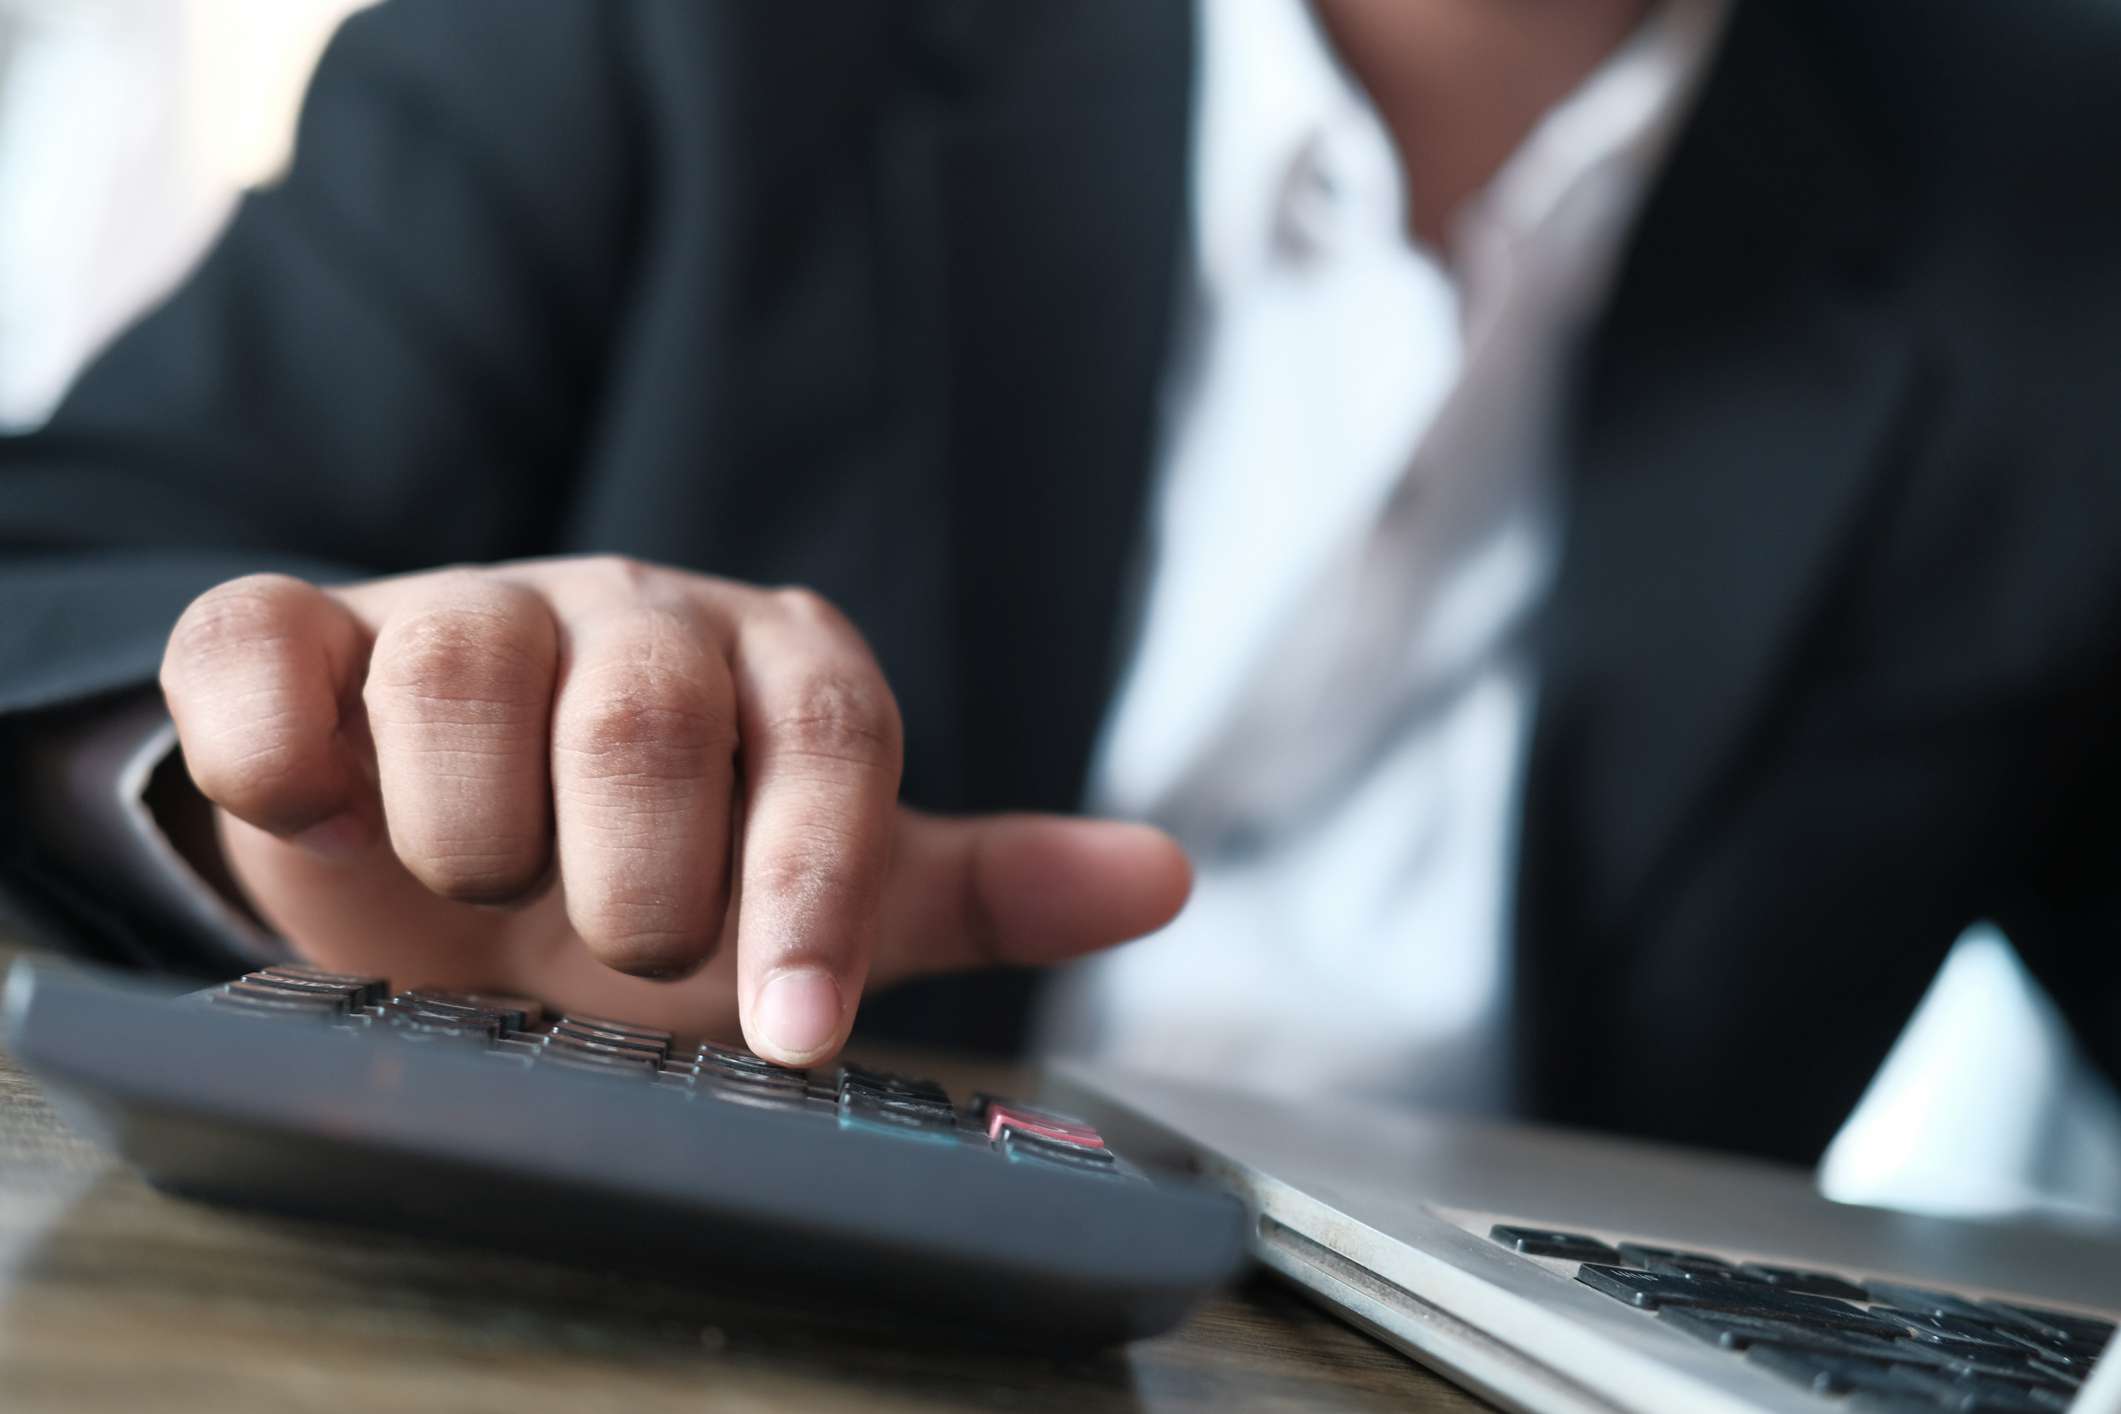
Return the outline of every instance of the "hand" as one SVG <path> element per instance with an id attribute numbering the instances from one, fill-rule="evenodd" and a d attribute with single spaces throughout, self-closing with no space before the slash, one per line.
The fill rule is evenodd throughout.
<path id="1" fill-rule="evenodd" d="M 1151 931 L 1175 915 L 1190 885 L 1187 861 L 1174 842 L 1147 827 L 1023 815 L 947 820 L 898 806 L 902 730 L 895 701 L 865 643 L 841 613 L 807 590 L 769 590 L 608 557 L 446 570 L 328 589 L 273 575 L 229 581 L 193 602 L 172 632 L 160 677 L 193 781 L 216 806 L 221 844 L 239 886 L 301 955 L 323 966 L 421 985 L 511 991 L 690 1032 L 742 1035 L 759 1054 L 796 1066 L 827 1058 L 843 1044 L 864 988 L 932 970 L 1053 962 Z"/>

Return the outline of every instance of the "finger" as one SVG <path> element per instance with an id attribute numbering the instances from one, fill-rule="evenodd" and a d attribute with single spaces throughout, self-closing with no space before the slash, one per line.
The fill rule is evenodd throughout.
<path id="1" fill-rule="evenodd" d="M 545 601 L 526 589 L 462 571 L 432 577 L 417 596 L 401 600 L 378 626 L 363 694 L 390 843 L 409 872 L 433 893 L 458 901 L 497 903 L 523 898 L 544 879 L 551 849 L 547 730 L 558 653 L 557 630 Z"/>
<path id="2" fill-rule="evenodd" d="M 1054 963 L 1151 933 L 1177 916 L 1191 888 L 1191 866 L 1181 846 L 1159 830 L 1143 825 L 1042 815 L 1007 815 L 954 820 L 902 809 L 875 968 L 879 982 L 931 972 L 996 965 L 1033 966 Z"/>
<path id="3" fill-rule="evenodd" d="M 375 813 L 361 752 L 346 729 L 367 655 L 367 635 L 353 615 L 322 591 L 298 579 L 259 574 L 222 584 L 189 604 L 171 633 L 161 670 L 161 685 L 178 732 L 188 770 L 203 794 L 232 815 L 266 832 L 328 854 L 343 853 L 375 835 Z"/>
<path id="4" fill-rule="evenodd" d="M 724 650 L 704 620 L 680 605 L 632 605 L 568 617 L 566 664 L 554 713 L 552 766 L 561 878 L 570 921 L 592 954 L 607 966 L 638 975 L 669 978 L 689 972 L 714 952 L 727 909 L 731 811 L 737 730 L 734 694 Z"/>
<path id="5" fill-rule="evenodd" d="M 746 788 L 737 915 L 738 995 L 745 1038 L 759 1054 L 790 1064 L 806 1064 L 836 1051 L 847 1033 L 866 975 L 891 853 L 902 746 L 898 706 L 868 650 L 850 624 L 816 596 L 800 590 L 778 593 L 765 610 L 742 620 L 735 659 Z"/>

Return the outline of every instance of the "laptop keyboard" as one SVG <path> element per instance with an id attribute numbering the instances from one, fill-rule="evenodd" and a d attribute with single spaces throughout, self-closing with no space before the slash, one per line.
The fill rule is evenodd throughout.
<path id="1" fill-rule="evenodd" d="M 1576 1261 L 1577 1281 L 1692 1337 L 1727 1350 L 1816 1393 L 1865 1411 L 1955 1411 L 1959 1414 L 2052 1414 L 2065 1409 L 2115 1330 L 2112 1322 L 2076 1313 L 1972 1298 L 1919 1286 L 1731 1260 L 1711 1254 L 1514 1225 L 1495 1225 L 1489 1236 L 1525 1255 Z"/>
<path id="2" fill-rule="evenodd" d="M 961 1106 L 936 1082 L 845 1064 L 807 1070 L 778 1066 L 741 1049 L 705 1041 L 682 1041 L 669 1031 L 607 1018 L 551 1011 L 532 999 L 446 991 L 394 991 L 385 980 L 296 966 L 274 966 L 195 995 L 202 1004 L 237 1015 L 312 1021 L 354 1037 L 387 1033 L 401 1040 L 471 1049 L 491 1060 L 497 1072 L 521 1072 L 517 1083 L 534 1085 L 555 1070 L 602 1076 L 614 1083 L 665 1091 L 673 1103 L 727 1103 L 779 1111 L 824 1123 L 912 1140 L 990 1150 L 1004 1160 L 1140 1182 L 1144 1175 L 1116 1158 L 1094 1126 L 1070 1115 L 980 1093 Z"/>

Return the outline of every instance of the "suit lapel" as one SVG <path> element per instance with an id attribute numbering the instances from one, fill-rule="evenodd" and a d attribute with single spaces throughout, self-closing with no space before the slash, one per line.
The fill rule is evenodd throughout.
<path id="1" fill-rule="evenodd" d="M 1534 1049 L 1557 1050 L 1556 1019 L 1610 953 L 1594 939 L 1619 944 L 1655 887 L 1766 715 L 1804 629 L 1822 611 L 1833 568 L 1856 548 L 1853 534 L 1913 368 L 1907 345 L 1865 269 L 1887 234 L 1881 189 L 1848 148 L 1849 136 L 1780 6 L 1741 5 L 1696 114 L 1647 210 L 1592 354 L 1573 425 L 1573 476 L 1563 562 L 1543 642 L 1541 704 L 1528 783 L 1517 910 L 1523 1023 Z"/>
<path id="2" fill-rule="evenodd" d="M 979 763 L 967 805 L 1073 808 L 1113 677 L 1126 580 L 1139 535 L 1185 227 L 1192 10 L 1185 0 L 1058 7 L 959 6 L 949 10 L 932 66 L 939 99 L 933 136 L 940 288 L 945 321 L 947 428 L 960 643 L 973 646 L 957 673 L 968 761 Z"/>
<path id="3" fill-rule="evenodd" d="M 949 580 L 941 619 L 912 627 L 936 673 L 923 687 L 925 720 L 950 724 L 909 739 L 908 780 L 919 765 L 925 803 L 963 810 L 1076 807 L 1114 674 L 1128 574 L 1137 548 L 1185 232 L 1192 31 L 1191 0 L 1121 0 L 1050 7 L 988 0 L 935 0 L 907 11 L 901 87 L 880 134 L 888 264 L 906 283 L 883 294 L 905 336 L 884 379 L 914 458 L 903 483 L 934 489 L 920 529 Z M 1035 974 L 1000 973 L 924 980 L 864 1004 L 865 1030 L 998 1050 L 1022 1045 Z"/>

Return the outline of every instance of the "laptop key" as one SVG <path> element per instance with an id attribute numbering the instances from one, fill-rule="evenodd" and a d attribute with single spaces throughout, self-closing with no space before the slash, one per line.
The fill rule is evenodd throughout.
<path id="1" fill-rule="evenodd" d="M 1961 1321 L 1989 1330 L 2012 1327 L 2032 1330 L 2039 1324 L 2027 1317 L 2013 1315 L 2000 1309 L 1987 1308 L 1976 1302 L 1950 1293 L 1904 1284 L 1871 1280 L 1866 1283 L 1873 1301 L 1905 1311 Z"/>
<path id="2" fill-rule="evenodd" d="M 1981 1345 L 2008 1350 L 2026 1345 L 2000 1329 L 1956 1316 L 1890 1306 L 1874 1306 L 1870 1309 L 1874 1316 L 1904 1325 L 1912 1339 L 1929 1342 L 1951 1341 Z"/>
<path id="3" fill-rule="evenodd" d="M 2105 1348 L 2105 1342 L 2084 1340 L 2073 1337 L 2057 1328 L 2028 1325 L 2000 1325 L 1993 1328 L 1998 1336 L 2034 1349 L 2088 1360 L 2097 1358 Z"/>
<path id="4" fill-rule="evenodd" d="M 1870 1299 L 1866 1289 L 1851 1281 L 1831 1274 L 1765 1264 L 1745 1263 L 1738 1270 L 1743 1276 L 1762 1281 L 1779 1289 L 1804 1294 L 1832 1297 L 1850 1301 L 1866 1301 Z"/>
<path id="5" fill-rule="evenodd" d="M 1963 1380 L 1955 1381 L 1953 1393 L 1939 1401 L 1939 1407 L 1957 1414 L 2048 1414 L 2067 1409 L 2074 1392 L 1977 1379 Z"/>
<path id="6" fill-rule="evenodd" d="M 1936 1397 L 1876 1392 L 1858 1389 L 1848 1396 L 1846 1407 L 1857 1414 L 2058 1414 L 2068 1408 L 2066 1403 L 2053 1402 L 2054 1396 L 2048 1391 L 2015 1392 L 1956 1389 L 1948 1396 Z"/>
<path id="7" fill-rule="evenodd" d="M 1805 1326 L 1768 1317 L 1720 1311 L 1707 1308 L 1672 1305 L 1658 1311 L 1659 1320 L 1685 1334 L 1728 1350 L 1741 1351 L 1762 1343 L 1870 1359 L 1919 1365 L 1928 1363 L 1911 1350 L 1908 1343 L 1850 1330 Z"/>
<path id="8" fill-rule="evenodd" d="M 1782 1377 L 1824 1395 L 1843 1395 L 1858 1391 L 1905 1400 L 1928 1399 L 1934 1408 L 1953 1395 L 1954 1382 L 1922 1366 L 1819 1352 L 1801 1348 L 1760 1343 L 1746 1351 L 1746 1358 Z"/>
<path id="9" fill-rule="evenodd" d="M 1551 1257 L 1616 1266 L 1622 1265 L 1620 1255 L 1614 1247 L 1596 1238 L 1571 1232 L 1497 1223 L 1490 1229 L 1489 1238 L 1525 1255 Z"/>
<path id="10" fill-rule="evenodd" d="M 1577 1281 L 1645 1310 L 1657 1310 L 1668 1305 L 1703 1307 L 1777 1319 L 1811 1327 L 1855 1330 L 1885 1338 L 1898 1337 L 1902 1329 L 1843 1302 L 1779 1291 L 1762 1283 L 1718 1280 L 1707 1277 L 1673 1277 L 1631 1268 L 1620 1268 L 1587 1263 L 1579 1267 Z"/>
<path id="11" fill-rule="evenodd" d="M 1984 1302 L 1983 1307 L 2001 1314 L 2026 1319 L 2048 1328 L 2060 1331 L 2079 1342 L 2103 1346 L 2114 1337 L 2116 1328 L 2114 1323 L 2086 1315 L 2002 1302 Z"/>
<path id="12" fill-rule="evenodd" d="M 1621 1259 L 1627 1264 L 1667 1275 L 1686 1276 L 1704 1275 L 1734 1280 L 1738 1274 L 1731 1264 L 1710 1254 L 1652 1246 L 1631 1242 L 1617 1244 Z"/>

